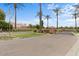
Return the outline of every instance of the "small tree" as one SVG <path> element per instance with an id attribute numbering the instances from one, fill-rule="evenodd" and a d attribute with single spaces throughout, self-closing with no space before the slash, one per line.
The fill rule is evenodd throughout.
<path id="1" fill-rule="evenodd" d="M 47 18 L 47 29 L 49 26 L 49 19 L 51 18 L 50 15 L 46 15 L 45 18 L 46 20 Z"/>
<path id="2" fill-rule="evenodd" d="M 38 29 L 40 29 L 40 25 L 38 25 L 34 26 Z"/>
<path id="3" fill-rule="evenodd" d="M 31 24 L 29 24 L 29 28 L 32 28 L 34 26 Z"/>

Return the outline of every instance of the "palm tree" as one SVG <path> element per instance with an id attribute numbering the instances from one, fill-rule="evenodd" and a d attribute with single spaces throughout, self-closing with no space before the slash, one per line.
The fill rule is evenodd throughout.
<path id="1" fill-rule="evenodd" d="M 77 31 L 77 13 L 73 13 L 75 14 L 71 14 L 74 16 L 75 22 L 75 28 Z"/>
<path id="2" fill-rule="evenodd" d="M 40 10 L 39 16 L 40 20 L 40 25 L 42 28 L 42 22 L 41 24 L 42 20 L 42 4 L 41 3 L 39 4 Z"/>
<path id="3" fill-rule="evenodd" d="M 17 12 L 17 8 L 22 8 L 20 6 L 24 7 L 23 6 L 25 5 L 18 3 L 13 3 L 14 9 L 15 21 L 15 30 L 17 28 L 16 23 L 17 25 L 17 14 L 16 16 Z"/>
<path id="4" fill-rule="evenodd" d="M 47 20 L 47 29 L 49 26 L 49 19 L 51 18 L 50 15 L 46 15 L 45 17 Z"/>
<path id="5" fill-rule="evenodd" d="M 39 16 L 39 21 L 40 29 L 43 27 L 42 22 L 43 21 L 42 18 L 42 5 L 43 4 L 39 3 L 39 13 L 38 11 L 37 16 Z"/>
<path id="6" fill-rule="evenodd" d="M 56 8 L 52 10 L 56 13 L 57 21 L 57 26 L 56 24 L 58 30 L 58 17 L 60 12 L 60 8 Z"/>
<path id="7" fill-rule="evenodd" d="M 11 35 L 10 30 L 11 26 L 11 22 L 10 24 L 11 19 L 10 15 L 11 11 L 9 7 L 8 11 L 9 21 L 9 38 Z"/>
<path id="8" fill-rule="evenodd" d="M 78 5 L 74 5 L 75 11 L 74 9 L 74 14 L 71 14 L 74 16 L 75 20 L 75 28 L 77 31 L 77 18 L 79 14 L 79 3 Z"/>
<path id="9" fill-rule="evenodd" d="M 12 4 L 14 8 L 14 13 L 15 25 L 15 30 L 17 28 L 16 23 L 17 25 L 17 9 L 21 8 L 25 5 L 24 4 L 16 3 L 9 3 L 6 5 L 11 5 Z"/>
<path id="10" fill-rule="evenodd" d="M 17 4 L 15 3 L 13 4 L 14 8 L 15 20 L 15 30 L 16 28 L 16 16 L 17 18 L 16 14 L 17 10 L 16 12 Z"/>

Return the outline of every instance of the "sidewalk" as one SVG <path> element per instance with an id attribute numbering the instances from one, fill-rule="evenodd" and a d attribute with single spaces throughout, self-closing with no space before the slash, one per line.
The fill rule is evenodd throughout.
<path id="1" fill-rule="evenodd" d="M 66 55 L 67 56 L 79 56 L 79 37 L 77 36 L 75 37 L 78 39 L 76 43 L 74 45 L 69 51 Z"/>

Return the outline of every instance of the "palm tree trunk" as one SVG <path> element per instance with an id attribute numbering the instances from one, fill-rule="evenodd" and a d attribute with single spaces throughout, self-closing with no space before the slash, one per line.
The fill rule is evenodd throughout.
<path id="1" fill-rule="evenodd" d="M 47 29 L 49 26 L 48 27 L 49 22 L 48 24 L 48 18 L 47 21 Z"/>
<path id="2" fill-rule="evenodd" d="M 75 18 L 75 28 L 77 31 L 77 24 L 76 15 Z"/>
<path id="3" fill-rule="evenodd" d="M 17 28 L 16 25 L 16 3 L 14 3 L 14 8 L 15 20 L 15 30 Z"/>
<path id="4" fill-rule="evenodd" d="M 40 8 L 40 17 L 39 15 L 40 23 L 40 29 L 42 26 L 42 22 L 41 24 L 42 20 L 42 7 L 41 3 L 39 4 Z"/>
<path id="5" fill-rule="evenodd" d="M 10 23 L 11 25 L 10 20 L 10 7 L 8 11 L 9 19 L 9 30 L 8 28 L 9 32 L 9 38 L 11 36 L 10 31 Z"/>
<path id="6" fill-rule="evenodd" d="M 57 13 L 57 30 L 58 28 L 58 11 Z"/>

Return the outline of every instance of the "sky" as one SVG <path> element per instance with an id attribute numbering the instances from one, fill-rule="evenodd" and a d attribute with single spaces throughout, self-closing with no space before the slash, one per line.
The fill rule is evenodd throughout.
<path id="1" fill-rule="evenodd" d="M 62 9 L 61 10 L 61 13 L 59 15 L 59 25 L 60 27 L 63 26 L 61 27 L 66 26 L 75 26 L 74 23 L 75 25 L 74 21 L 74 17 L 72 15 L 74 11 L 74 7 L 72 7 L 78 3 L 51 3 L 53 4 L 47 3 L 42 3 L 42 9 L 43 15 L 50 15 L 51 18 L 49 20 L 49 26 L 53 26 L 56 27 L 56 15 L 53 11 L 53 9 L 58 8 Z M 39 3 L 26 3 L 22 4 L 22 2 L 19 6 L 18 4 L 17 13 L 17 23 L 30 24 L 34 25 L 39 24 L 39 16 L 38 18 L 37 14 L 39 11 Z M 1 4 L 0 5 L 0 9 L 1 9 L 5 12 L 6 16 L 6 20 L 8 23 L 9 19 L 10 17 L 11 22 L 14 22 L 14 9 L 12 4 L 8 6 L 8 5 L 4 3 L 3 5 L 3 3 Z M 46 26 L 47 22 L 47 21 L 43 16 L 44 26 Z M 79 27 L 79 18 L 77 18 L 77 23 Z M 9 13 L 8 9 L 9 10 L 10 7 L 10 13 Z M 21 4 L 23 5 L 25 6 L 21 6 Z"/>

